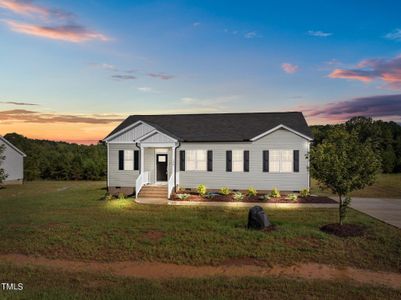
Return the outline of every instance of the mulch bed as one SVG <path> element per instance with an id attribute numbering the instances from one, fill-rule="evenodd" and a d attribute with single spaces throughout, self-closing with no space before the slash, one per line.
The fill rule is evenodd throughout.
<path id="1" fill-rule="evenodd" d="M 178 201 L 208 202 L 235 202 L 258 203 L 324 203 L 333 204 L 338 203 L 335 201 L 327 197 L 321 196 L 315 196 L 299 197 L 294 201 L 286 198 L 287 195 L 283 195 L 279 198 L 272 198 L 268 200 L 261 200 L 258 198 L 264 194 L 259 194 L 256 196 L 244 196 L 243 201 L 237 201 L 233 199 L 232 194 L 228 195 L 224 195 L 218 194 L 211 198 L 203 197 L 198 194 L 194 193 L 186 193 L 191 195 L 187 199 L 183 200 L 179 199 L 175 193 L 173 196 L 173 200 Z M 186 194 L 184 192 L 180 192 L 177 194 Z"/>
<path id="2" fill-rule="evenodd" d="M 337 223 L 333 223 L 335 224 L 328 224 L 321 227 L 320 230 L 326 233 L 335 235 L 341 237 L 352 237 L 363 236 L 365 232 L 366 228 L 364 226 L 356 224 L 345 224 L 341 225 Z"/>

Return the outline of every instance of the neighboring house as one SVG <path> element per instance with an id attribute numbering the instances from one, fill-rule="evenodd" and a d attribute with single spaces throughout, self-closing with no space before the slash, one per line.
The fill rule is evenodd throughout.
<path id="1" fill-rule="evenodd" d="M 2 162 L 1 166 L 5 171 L 8 176 L 4 182 L 4 184 L 22 184 L 23 182 L 24 167 L 23 164 L 24 158 L 26 155 L 20 150 L 4 138 L 5 137 L 0 136 L 0 146 L 5 144 L 5 150 L 3 153 L 6 159 Z"/>
<path id="2" fill-rule="evenodd" d="M 121 192 L 129 194 L 136 190 L 137 196 L 154 196 L 169 195 L 175 187 L 194 189 L 200 184 L 204 184 L 210 190 L 216 190 L 222 187 L 228 187 L 233 190 L 244 190 L 251 186 L 260 191 L 268 191 L 274 187 L 286 191 L 298 191 L 304 188 L 309 188 L 309 160 L 308 155 L 312 134 L 302 113 L 298 112 L 287 112 L 283 113 L 235 113 L 213 114 L 143 115 L 134 115 L 127 118 L 104 139 L 107 144 L 108 166 L 108 175 L 107 179 L 109 191 L 114 194 Z M 145 185 L 160 186 L 161 191 L 149 190 L 145 193 Z"/>

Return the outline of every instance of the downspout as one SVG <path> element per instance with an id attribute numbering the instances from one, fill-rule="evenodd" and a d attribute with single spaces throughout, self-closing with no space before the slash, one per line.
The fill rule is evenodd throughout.
<path id="1" fill-rule="evenodd" d="M 178 149 L 181 145 L 181 143 L 182 142 L 178 141 L 178 147 L 177 145 L 174 149 L 175 153 L 174 152 L 175 157 L 175 161 L 174 162 L 175 166 L 174 170 L 175 168 L 174 177 L 174 192 L 177 192 L 177 184 L 176 180 L 177 168 L 177 163 L 176 165 L 177 157 L 177 147 Z"/>
<path id="2" fill-rule="evenodd" d="M 141 167 L 141 162 L 140 164 L 141 160 L 141 157 L 139 157 L 138 166 L 139 164 L 139 174 L 143 173 L 142 172 Z M 139 150 L 139 154 L 141 155 L 140 146 L 139 147 L 137 141 L 135 144 L 136 146 Z"/>

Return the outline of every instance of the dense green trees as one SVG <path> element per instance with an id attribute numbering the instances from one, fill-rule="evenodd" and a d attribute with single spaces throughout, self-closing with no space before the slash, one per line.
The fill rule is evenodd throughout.
<path id="1" fill-rule="evenodd" d="M 25 179 L 29 180 L 40 179 L 69 180 L 94 180 L 105 179 L 107 167 L 106 156 L 107 151 L 105 144 L 100 144 L 88 146 L 43 140 L 36 140 L 30 139 L 15 133 L 5 135 L 5 138 L 27 154 L 24 165 Z M 345 129 L 348 133 L 354 133 L 360 143 L 369 142 L 380 158 L 381 166 L 382 171 L 388 173 L 397 172 L 401 172 L 401 126 L 394 122 L 374 121 L 370 118 L 360 117 L 354 117 L 344 124 L 334 125 L 325 125 L 311 126 L 314 136 L 314 146 L 321 144 L 323 140 L 329 138 L 329 132 L 334 128 L 340 128 Z"/>
<path id="2" fill-rule="evenodd" d="M 387 173 L 392 173 L 401 172 L 401 126 L 394 122 L 374 121 L 370 118 L 362 117 L 355 117 L 343 124 L 310 126 L 315 137 L 314 144 L 316 145 L 320 144 L 325 139 L 329 137 L 330 131 L 334 128 L 344 128 L 347 132 L 356 134 L 358 141 L 362 143 L 369 142 L 380 158 L 382 172 Z"/>
<path id="3" fill-rule="evenodd" d="M 85 145 L 71 144 L 63 142 L 56 142 L 44 140 L 36 140 L 30 139 L 15 133 L 5 135 L 6 139 L 27 154 L 24 165 L 25 180 L 45 179 L 62 180 L 98 180 L 106 178 L 107 165 L 106 160 L 106 146 L 102 144 L 92 145 L 89 146 Z"/>

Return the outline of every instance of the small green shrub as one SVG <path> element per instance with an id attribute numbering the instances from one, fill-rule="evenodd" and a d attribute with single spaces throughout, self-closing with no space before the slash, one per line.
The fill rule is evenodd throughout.
<path id="1" fill-rule="evenodd" d="M 279 190 L 275 187 L 274 187 L 269 196 L 273 198 L 280 198 L 281 196 Z"/>
<path id="2" fill-rule="evenodd" d="M 227 187 L 222 187 L 219 192 L 220 192 L 221 195 L 225 195 L 226 196 L 230 194 L 231 192 L 229 188 Z"/>
<path id="3" fill-rule="evenodd" d="M 248 196 L 256 196 L 257 194 L 257 190 L 255 188 L 251 187 L 249 187 L 248 190 Z"/>
<path id="4" fill-rule="evenodd" d="M 297 195 L 292 193 L 293 194 L 288 194 L 286 198 L 294 202 L 297 200 L 298 196 Z"/>
<path id="5" fill-rule="evenodd" d="M 123 192 L 119 192 L 118 197 L 119 200 L 125 200 L 126 196 Z"/>
<path id="6" fill-rule="evenodd" d="M 177 197 L 181 200 L 185 200 L 190 197 L 190 194 L 184 193 L 180 194 L 177 194 Z"/>
<path id="7" fill-rule="evenodd" d="M 303 189 L 302 189 L 300 193 L 300 197 L 307 197 L 311 194 L 310 193 L 309 189 L 305 188 Z"/>
<path id="8" fill-rule="evenodd" d="M 207 189 L 205 185 L 203 184 L 201 184 L 197 186 L 197 190 L 199 194 L 199 195 L 203 196 L 207 193 Z"/>
<path id="9" fill-rule="evenodd" d="M 244 195 L 240 192 L 235 192 L 233 195 L 233 199 L 238 202 L 243 200 L 244 199 Z"/>

